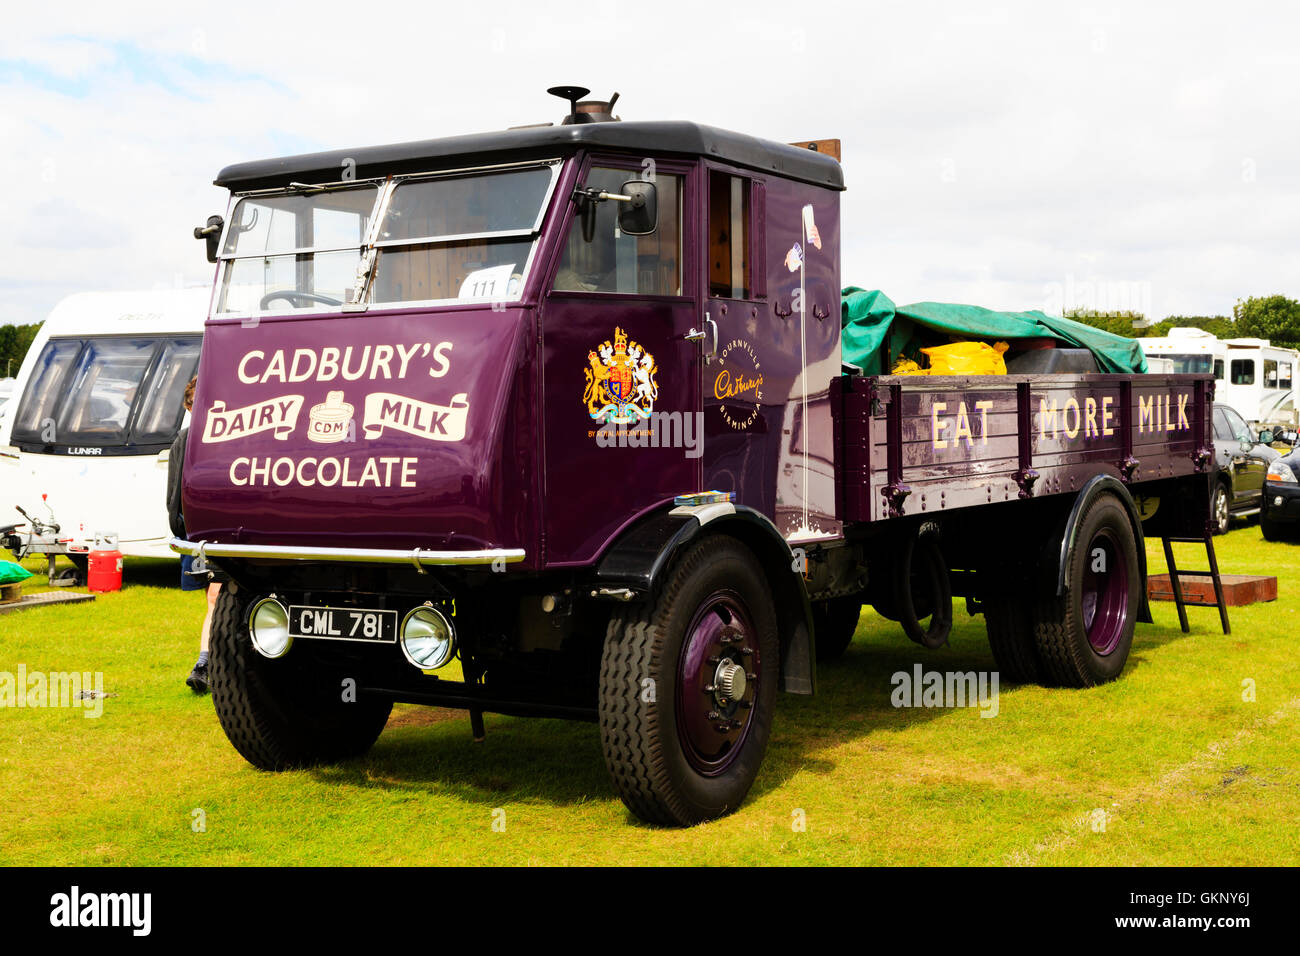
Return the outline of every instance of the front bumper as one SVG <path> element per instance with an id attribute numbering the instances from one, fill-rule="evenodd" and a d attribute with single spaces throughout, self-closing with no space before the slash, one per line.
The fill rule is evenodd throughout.
<path id="1" fill-rule="evenodd" d="M 523 549 L 494 549 L 451 551 L 412 549 L 408 550 L 311 547 L 235 544 L 201 541 L 195 542 L 172 537 L 168 545 L 177 553 L 199 557 L 311 562 L 413 565 L 417 570 L 427 566 L 474 566 L 519 563 L 527 556 Z"/>
<path id="2" fill-rule="evenodd" d="M 1266 482 L 1263 489 L 1262 516 L 1273 523 L 1300 523 L 1300 484 Z"/>

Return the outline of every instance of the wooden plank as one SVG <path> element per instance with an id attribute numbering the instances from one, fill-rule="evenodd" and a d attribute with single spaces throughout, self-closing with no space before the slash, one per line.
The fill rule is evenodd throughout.
<path id="1" fill-rule="evenodd" d="M 838 162 L 841 162 L 841 142 L 838 138 L 795 142 L 788 145 L 806 149 L 830 156 Z"/>
<path id="2" fill-rule="evenodd" d="M 1230 606 L 1236 606 L 1275 601 L 1277 597 L 1277 578 L 1273 576 L 1223 574 L 1221 578 L 1225 603 Z M 1215 594 L 1212 580 L 1206 575 L 1179 571 L 1179 581 L 1188 605 L 1211 606 L 1215 605 Z M 1148 575 L 1148 595 L 1151 600 L 1174 601 L 1174 593 L 1169 573 Z"/>

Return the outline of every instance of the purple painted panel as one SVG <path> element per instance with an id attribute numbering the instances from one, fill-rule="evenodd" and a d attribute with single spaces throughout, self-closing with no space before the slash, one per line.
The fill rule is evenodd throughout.
<path id="1" fill-rule="evenodd" d="M 185 466 L 184 514 L 191 539 L 242 543 L 454 549 L 524 547 L 533 557 L 537 464 L 527 423 L 510 414 L 532 406 L 529 346 L 534 339 L 534 313 L 518 308 L 496 311 L 485 309 L 270 318 L 245 327 L 235 320 L 208 323 Z"/>
<path id="2" fill-rule="evenodd" d="M 627 520 L 680 494 L 700 490 L 698 410 L 698 345 L 683 338 L 695 317 L 694 301 L 664 297 L 656 300 L 594 294 L 554 294 L 543 307 L 544 343 L 545 514 L 546 562 L 549 566 L 591 562 Z M 632 354 L 653 359 L 653 399 L 623 416 L 601 397 L 621 391 L 635 399 L 638 385 L 627 361 Z M 623 436 L 611 447 L 597 431 L 610 416 L 637 418 L 616 428 Z M 588 398 L 588 386 L 594 375 L 611 377 Z M 653 417 L 641 418 L 647 407 Z M 689 437 L 696 450 L 685 447 Z"/>

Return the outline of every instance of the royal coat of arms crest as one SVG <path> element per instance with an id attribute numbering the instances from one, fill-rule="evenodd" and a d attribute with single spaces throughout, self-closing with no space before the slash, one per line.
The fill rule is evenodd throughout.
<path id="1" fill-rule="evenodd" d="M 625 331 L 616 327 L 613 341 L 607 340 L 588 354 L 588 367 L 584 370 L 586 379 L 584 397 L 591 418 L 602 423 L 629 424 L 649 419 L 659 390 L 655 377 L 657 369 L 653 356 L 635 341 L 629 341 Z"/>

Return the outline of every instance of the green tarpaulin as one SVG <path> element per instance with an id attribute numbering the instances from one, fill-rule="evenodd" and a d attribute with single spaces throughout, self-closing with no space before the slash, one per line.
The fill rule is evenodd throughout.
<path id="1" fill-rule="evenodd" d="M 913 355 L 921 346 L 935 344 L 932 335 L 917 334 L 917 325 L 958 338 L 988 342 L 1009 341 L 1014 349 L 1015 339 L 1052 338 L 1065 343 L 1064 347 L 1089 349 L 1096 358 L 1101 371 L 1112 373 L 1147 373 L 1147 362 L 1138 342 L 1065 318 L 1049 316 L 1040 311 L 1010 313 L 993 311 L 976 306 L 926 302 L 898 307 L 882 291 L 850 287 L 842 290 L 842 361 L 859 366 L 867 374 L 886 374 L 900 355 Z M 888 355 L 881 348 L 889 338 Z"/>

